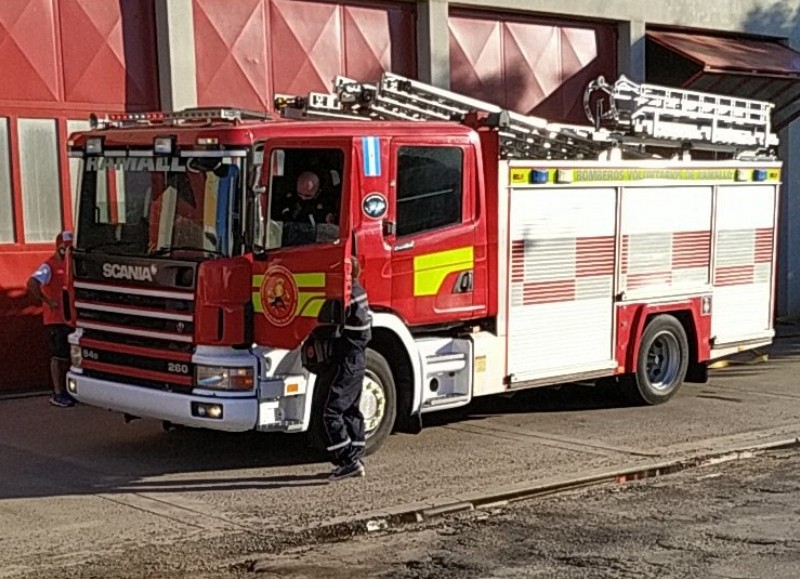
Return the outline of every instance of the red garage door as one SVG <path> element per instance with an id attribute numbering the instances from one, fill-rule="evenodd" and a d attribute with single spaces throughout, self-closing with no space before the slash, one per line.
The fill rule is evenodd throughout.
<path id="1" fill-rule="evenodd" d="M 449 22 L 451 81 L 452 89 L 515 111 L 537 115 L 552 121 L 587 123 L 583 108 L 583 91 L 588 82 L 601 75 L 614 80 L 617 75 L 617 32 L 613 25 L 572 23 L 561 21 L 504 16 L 464 10 L 451 10 Z"/>
<path id="2" fill-rule="evenodd" d="M 360 80 L 375 80 L 384 70 L 410 76 L 416 75 L 415 5 L 408 3 L 335 3 L 291 0 L 194 0 L 198 104 L 204 106 L 224 104 L 259 110 L 271 109 L 272 93 L 303 94 L 311 90 L 328 92 L 334 76 L 343 75 Z"/>
<path id="3" fill-rule="evenodd" d="M 0 78 L 6 79 L 0 85 L 0 325 L 0 393 L 49 388 L 47 349 L 38 306 L 26 297 L 24 286 L 29 275 L 52 250 L 56 233 L 72 224 L 71 184 L 65 152 L 68 131 L 82 127 L 90 112 L 158 109 L 154 11 L 151 0 L 128 0 L 119 3 L 106 0 L 26 0 L 0 3 Z"/>

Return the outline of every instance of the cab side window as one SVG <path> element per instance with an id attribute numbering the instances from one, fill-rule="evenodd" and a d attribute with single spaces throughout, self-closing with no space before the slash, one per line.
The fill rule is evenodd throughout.
<path id="1" fill-rule="evenodd" d="M 270 161 L 270 169 L 265 181 L 269 194 L 266 248 L 270 249 L 318 243 L 333 243 L 339 239 L 339 229 L 342 206 L 342 177 L 344 165 L 344 152 L 340 149 L 287 148 L 272 150 Z"/>
<path id="2" fill-rule="evenodd" d="M 461 223 L 462 213 L 463 151 L 456 147 L 401 147 L 398 152 L 397 175 L 397 236 L 405 236 Z"/>

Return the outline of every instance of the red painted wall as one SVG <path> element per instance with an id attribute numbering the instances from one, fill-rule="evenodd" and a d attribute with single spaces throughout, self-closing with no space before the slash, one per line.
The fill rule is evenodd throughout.
<path id="1" fill-rule="evenodd" d="M 137 110 L 153 110 L 159 108 L 154 6 L 151 0 L 14 0 L 0 2 L 0 45 L 4 49 L 0 61 L 0 77 L 7 80 L 0 84 L 0 116 L 9 119 L 9 140 L 15 235 L 14 243 L 0 244 L 0 371 L 0 394 L 25 390 L 46 389 L 50 387 L 45 335 L 40 320 L 40 311 L 25 294 L 24 286 L 33 269 L 53 250 L 50 243 L 25 244 L 18 143 L 16 129 L 18 118 L 38 118 L 57 119 L 61 205 L 51 209 L 59 213 L 66 228 L 72 225 L 68 167 L 66 155 L 66 119 L 87 119 L 90 112 Z"/>
<path id="2" fill-rule="evenodd" d="M 198 103 L 201 107 L 224 104 L 259 110 L 270 110 L 273 93 L 304 94 L 311 90 L 327 92 L 335 75 L 343 75 L 360 80 L 376 80 L 386 70 L 409 76 L 416 76 L 416 24 L 415 5 L 408 3 L 354 2 L 340 3 L 292 0 L 194 0 L 194 13 Z"/>
<path id="3" fill-rule="evenodd" d="M 615 26 L 610 25 L 527 18 L 453 9 L 449 18 L 451 82 L 452 89 L 515 111 L 543 117 L 549 120 L 582 124 L 588 123 L 583 111 L 583 91 L 588 82 L 600 75 L 612 80 L 617 78 L 617 42 Z"/>

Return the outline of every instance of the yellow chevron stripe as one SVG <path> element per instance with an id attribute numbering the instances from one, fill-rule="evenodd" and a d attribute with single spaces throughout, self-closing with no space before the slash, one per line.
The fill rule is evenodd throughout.
<path id="1" fill-rule="evenodd" d="M 297 315 L 303 317 L 317 317 L 325 301 L 325 292 L 300 292 L 298 298 Z"/>
<path id="2" fill-rule="evenodd" d="M 260 297 L 260 292 L 252 292 L 252 303 L 254 312 L 259 313 L 263 313 L 263 308 L 262 303 Z"/>
<path id="3" fill-rule="evenodd" d="M 326 283 L 326 277 L 325 273 L 298 273 L 293 275 L 295 282 L 299 288 L 303 287 L 324 288 Z"/>
<path id="4" fill-rule="evenodd" d="M 296 273 L 292 274 L 298 289 L 298 302 L 295 310 L 298 316 L 305 317 L 317 317 L 324 303 L 326 295 L 324 290 L 326 283 L 326 273 L 313 272 L 311 273 Z M 263 313 L 263 308 L 260 295 L 260 290 L 265 276 L 262 274 L 252 276 L 252 304 L 255 313 Z M 322 288 L 323 291 L 302 291 L 302 288 Z"/>
<path id="5" fill-rule="evenodd" d="M 452 273 L 470 270 L 474 268 L 474 248 L 471 246 L 417 256 L 414 259 L 414 296 L 428 296 L 438 294 L 441 287 L 446 277 Z"/>

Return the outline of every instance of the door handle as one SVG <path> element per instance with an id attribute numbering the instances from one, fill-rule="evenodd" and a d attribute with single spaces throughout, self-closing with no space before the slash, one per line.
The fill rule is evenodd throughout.
<path id="1" fill-rule="evenodd" d="M 415 245 L 413 240 L 396 245 L 394 248 L 394 251 L 404 251 L 408 250 L 413 249 Z"/>

